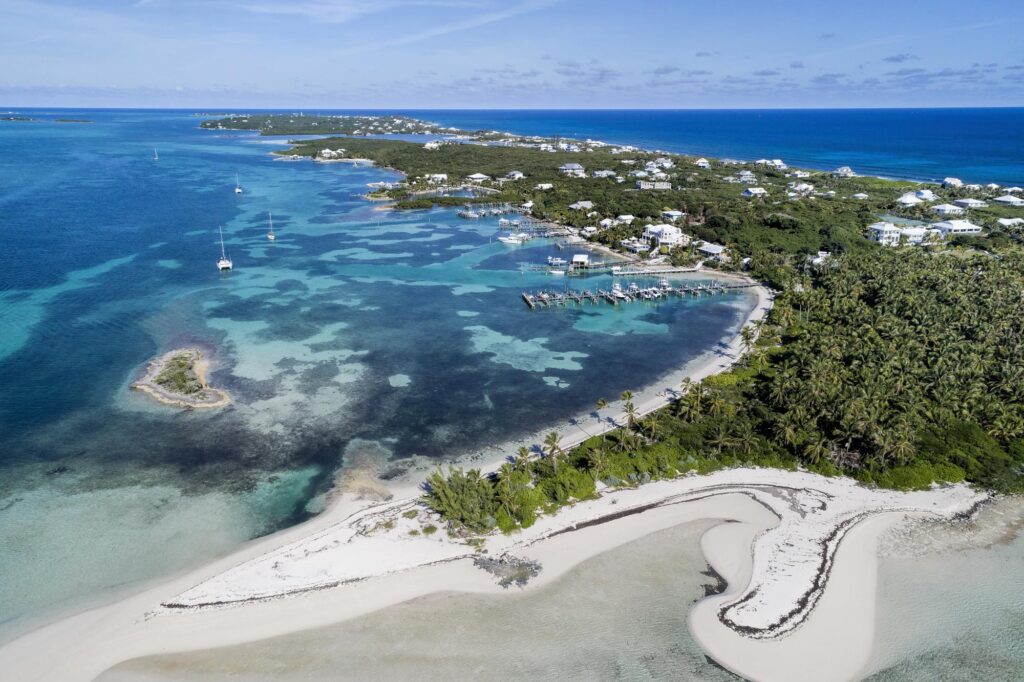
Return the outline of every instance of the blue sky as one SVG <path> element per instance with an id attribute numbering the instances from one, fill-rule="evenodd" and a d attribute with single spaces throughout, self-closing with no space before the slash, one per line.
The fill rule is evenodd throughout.
<path id="1" fill-rule="evenodd" d="M 1 0 L 0 5 L 0 106 L 292 107 L 353 108 L 644 108 L 910 106 L 1024 106 L 1024 2 L 1001 0 L 983 2 L 898 0 L 845 3 L 799 0 L 758 1 L 620 0 Z"/>

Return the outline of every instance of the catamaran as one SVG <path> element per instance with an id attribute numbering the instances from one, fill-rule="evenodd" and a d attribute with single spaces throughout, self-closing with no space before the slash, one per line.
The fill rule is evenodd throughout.
<path id="1" fill-rule="evenodd" d="M 269 231 L 267 235 L 268 240 L 275 241 L 276 237 L 273 228 L 272 213 L 268 212 L 269 222 L 270 228 L 269 226 Z"/>
<path id="2" fill-rule="evenodd" d="M 236 185 L 234 191 L 237 194 L 242 194 L 243 190 L 240 185 L 240 184 L 237 172 L 236 175 Z"/>
<path id="3" fill-rule="evenodd" d="M 223 237 L 222 228 L 220 225 L 218 228 L 220 236 L 221 250 L 221 256 L 217 263 L 218 270 L 230 270 L 234 267 L 232 261 L 226 256 Z"/>

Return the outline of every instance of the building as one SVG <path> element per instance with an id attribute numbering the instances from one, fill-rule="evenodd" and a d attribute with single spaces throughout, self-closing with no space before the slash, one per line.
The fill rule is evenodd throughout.
<path id="1" fill-rule="evenodd" d="M 923 201 L 929 202 L 938 200 L 939 198 L 932 190 L 928 189 L 923 189 L 915 192 L 914 195 Z"/>
<path id="2" fill-rule="evenodd" d="M 577 177 L 581 178 L 586 176 L 584 167 L 578 163 L 566 163 L 559 167 L 559 171 L 564 175 L 571 177 Z"/>
<path id="3" fill-rule="evenodd" d="M 704 158 L 699 158 L 693 163 L 699 168 L 706 169 L 710 169 L 710 164 L 708 160 Z"/>
<path id="4" fill-rule="evenodd" d="M 932 212 L 944 217 L 949 216 L 958 216 L 964 214 L 964 209 L 959 206 L 948 204 L 939 204 L 931 208 Z"/>
<path id="5" fill-rule="evenodd" d="M 475 173 L 466 177 L 469 182 L 478 184 L 486 181 L 490 181 L 492 179 L 490 177 L 484 174 L 480 173 Z"/>
<path id="6" fill-rule="evenodd" d="M 993 199 L 994 202 L 1009 206 L 1018 207 L 1024 207 L 1024 199 L 1008 194 L 1007 194 Z"/>
<path id="7" fill-rule="evenodd" d="M 618 216 L 615 221 L 618 224 L 631 224 L 635 220 L 635 216 L 628 214 L 624 214 Z"/>
<path id="8" fill-rule="evenodd" d="M 612 170 L 606 170 L 602 170 L 594 171 L 593 176 L 595 178 L 612 178 L 616 176 L 616 172 Z"/>
<path id="9" fill-rule="evenodd" d="M 958 206 L 966 209 L 983 208 L 988 204 L 984 201 L 972 198 L 956 199 L 953 203 Z"/>
<path id="10" fill-rule="evenodd" d="M 930 228 L 939 232 L 943 238 L 949 238 L 963 235 L 972 236 L 976 236 L 982 234 L 982 228 L 965 220 L 950 220 L 932 224 Z"/>
<path id="11" fill-rule="evenodd" d="M 441 143 L 437 141 L 431 141 L 424 144 L 424 150 L 436 150 L 441 147 Z"/>
<path id="12" fill-rule="evenodd" d="M 697 251 L 704 256 L 714 258 L 717 260 L 724 261 L 728 260 L 725 246 L 703 241 L 697 245 Z"/>
<path id="13" fill-rule="evenodd" d="M 848 166 L 842 166 L 833 171 L 833 175 L 837 177 L 844 178 L 849 178 L 856 177 L 856 173 Z"/>
<path id="14" fill-rule="evenodd" d="M 808 194 L 814 191 L 814 186 L 805 182 L 790 182 L 787 186 L 793 193 L 800 194 Z"/>
<path id="15" fill-rule="evenodd" d="M 657 242 L 659 248 L 663 246 L 670 249 L 676 246 L 685 246 L 689 244 L 691 240 L 690 236 L 683 233 L 679 228 L 672 225 L 664 224 L 657 225 L 648 225 L 641 236 L 645 239 Z"/>
<path id="16" fill-rule="evenodd" d="M 589 210 L 593 209 L 593 202 L 589 201 L 578 201 L 568 206 L 568 208 L 574 210 Z"/>
<path id="17" fill-rule="evenodd" d="M 677 210 L 663 210 L 661 216 L 665 219 L 674 222 L 685 216 L 684 212 Z"/>
<path id="18" fill-rule="evenodd" d="M 580 233 L 587 237 L 595 236 L 598 232 L 598 228 L 591 226 L 587 226 L 582 228 Z"/>
<path id="19" fill-rule="evenodd" d="M 763 188 L 759 187 L 749 187 L 743 191 L 742 195 L 748 198 L 763 197 L 768 195 L 768 191 Z"/>
<path id="20" fill-rule="evenodd" d="M 869 195 L 865 193 L 857 193 L 852 196 L 853 199 L 858 200 L 867 200 L 869 197 Z"/>
<path id="21" fill-rule="evenodd" d="M 571 260 L 571 264 L 573 268 L 586 268 L 590 266 L 590 256 L 587 254 L 574 254 Z"/>
<path id="22" fill-rule="evenodd" d="M 673 188 L 671 182 L 663 181 L 641 180 L 636 180 L 636 188 L 642 190 L 669 190 Z"/>
<path id="23" fill-rule="evenodd" d="M 913 226 L 899 226 L 887 221 L 881 221 L 868 226 L 868 239 L 884 246 L 891 246 L 908 245 L 915 246 L 936 241 L 941 237 L 941 232 L 933 227 Z"/>
<path id="24" fill-rule="evenodd" d="M 923 203 L 923 200 L 917 196 L 914 192 L 909 192 L 904 194 L 897 199 L 897 203 L 903 206 L 908 207 L 917 205 Z"/>
<path id="25" fill-rule="evenodd" d="M 441 173 L 439 174 L 431 174 L 427 176 L 427 180 L 429 184 L 444 184 L 448 182 L 448 175 Z"/>
<path id="26" fill-rule="evenodd" d="M 947 177 L 942 181 L 942 186 L 946 188 L 958 188 L 963 187 L 963 182 L 959 178 L 951 177 Z"/>
<path id="27" fill-rule="evenodd" d="M 505 179 L 514 181 L 518 180 L 525 179 L 526 175 L 520 171 L 514 170 L 506 174 Z"/>
<path id="28" fill-rule="evenodd" d="M 554 188 L 552 183 L 539 183 L 534 186 L 534 189 L 540 191 L 548 191 Z"/>
<path id="29" fill-rule="evenodd" d="M 1007 228 L 1011 228 L 1020 226 L 1024 224 L 1024 218 L 1001 218 L 996 221 L 1001 226 Z"/>

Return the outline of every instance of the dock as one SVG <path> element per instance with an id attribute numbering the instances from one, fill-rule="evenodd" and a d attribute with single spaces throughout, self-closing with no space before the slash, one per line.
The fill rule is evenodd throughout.
<path id="1" fill-rule="evenodd" d="M 605 303 L 616 305 L 637 302 L 652 302 L 666 299 L 709 296 L 722 294 L 735 290 L 756 287 L 757 283 L 723 283 L 714 281 L 689 285 L 673 286 L 664 284 L 656 286 L 642 287 L 634 283 L 624 288 L 615 284 L 611 290 L 600 289 L 590 290 L 542 290 L 535 292 L 522 292 L 521 297 L 530 309 L 562 307 L 570 305 L 595 304 Z"/>

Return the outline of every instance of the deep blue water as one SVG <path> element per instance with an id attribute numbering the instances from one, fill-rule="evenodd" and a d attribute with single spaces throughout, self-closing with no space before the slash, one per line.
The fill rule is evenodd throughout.
<path id="1" fill-rule="evenodd" d="M 643 386 L 712 348 L 738 324 L 750 302 L 744 294 L 673 303 L 531 313 L 518 297 L 522 289 L 553 285 L 545 273 L 523 273 L 519 265 L 559 253 L 549 240 L 514 249 L 496 242 L 497 218 L 464 222 L 451 210 L 383 213 L 361 198 L 367 183 L 396 177 L 390 171 L 339 164 L 278 161 L 269 155 L 283 140 L 200 130 L 195 115 L 176 111 L 35 111 L 38 122 L 0 122 L 0 503 L 0 640 L 5 622 L 86 599 L 201 561 L 313 513 L 341 467 L 410 457 L 449 458 L 518 438 L 591 409 L 596 399 Z M 211 380 L 231 392 L 235 404 L 217 412 L 185 412 L 156 405 L 127 387 L 150 357 L 182 345 L 201 345 L 214 356 Z M 217 226 L 222 225 L 235 271 L 217 273 Z M 273 211 L 278 241 L 266 240 L 268 212 Z M 55 116 L 91 119 L 89 124 L 56 124 Z M 595 277 L 578 286 L 608 285 L 607 278 Z M 233 193 L 236 172 L 246 192 Z"/>

